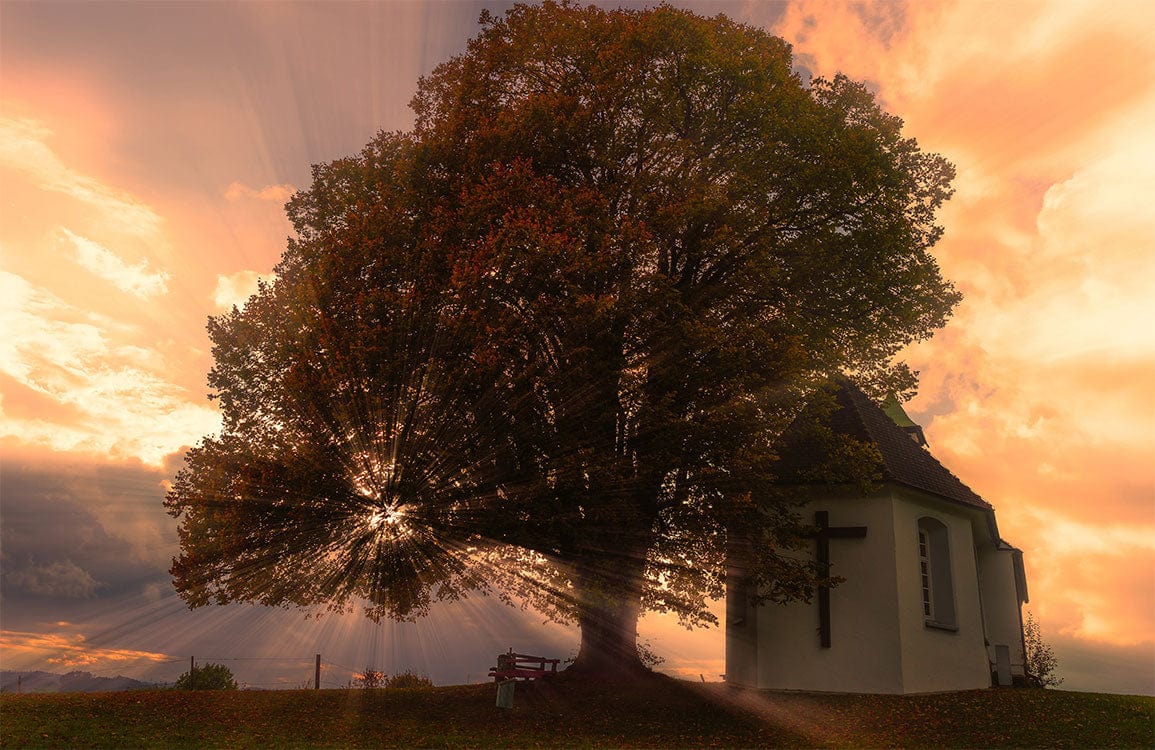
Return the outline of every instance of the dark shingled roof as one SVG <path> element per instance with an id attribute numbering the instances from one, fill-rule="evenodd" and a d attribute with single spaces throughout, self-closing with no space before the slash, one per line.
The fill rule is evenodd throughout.
<path id="1" fill-rule="evenodd" d="M 963 505 L 989 511 L 993 507 L 964 484 L 897 425 L 872 400 L 847 378 L 840 376 L 833 381 L 836 408 L 824 422 L 837 434 L 843 434 L 876 447 L 882 458 L 881 470 L 884 480 L 899 483 Z M 779 447 L 779 475 L 784 483 L 797 483 L 807 467 L 814 466 L 821 460 L 812 443 L 801 437 L 802 431 L 799 426 L 808 416 L 813 417 L 813 411 L 808 407 L 783 434 Z"/>

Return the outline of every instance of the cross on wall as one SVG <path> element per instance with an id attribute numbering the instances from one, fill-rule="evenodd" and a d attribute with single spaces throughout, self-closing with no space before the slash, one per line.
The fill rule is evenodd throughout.
<path id="1" fill-rule="evenodd" d="M 817 552 L 816 557 L 820 575 L 825 578 L 829 578 L 830 566 L 830 554 L 829 543 L 831 539 L 844 539 L 865 538 L 867 530 L 866 526 L 842 527 L 830 527 L 829 522 L 829 513 L 825 511 L 815 511 L 815 519 Z M 819 622 L 820 643 L 823 648 L 831 648 L 830 585 L 820 584 L 818 588 Z"/>

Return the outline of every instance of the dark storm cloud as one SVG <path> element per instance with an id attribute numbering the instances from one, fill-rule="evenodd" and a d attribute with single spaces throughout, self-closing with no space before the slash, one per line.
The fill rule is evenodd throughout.
<path id="1" fill-rule="evenodd" d="M 117 464 L 50 454 L 35 456 L 3 456 L 0 479 L 0 557 L 4 563 L 0 581 L 6 622 L 26 599 L 57 602 L 64 620 L 75 600 L 112 597 L 141 592 L 148 586 L 167 578 L 166 563 L 176 546 L 175 525 L 166 515 L 161 504 L 164 492 L 161 471 L 133 463 Z"/>
<path id="2" fill-rule="evenodd" d="M 68 559 L 42 564 L 35 563 L 29 558 L 23 567 L 9 565 L 9 569 L 3 574 L 3 580 L 12 588 L 36 595 L 69 598 L 89 598 L 93 595 L 98 584 L 89 573 Z"/>

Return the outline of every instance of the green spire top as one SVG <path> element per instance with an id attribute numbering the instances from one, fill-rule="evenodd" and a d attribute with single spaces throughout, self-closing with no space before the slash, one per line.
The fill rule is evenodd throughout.
<path id="1" fill-rule="evenodd" d="M 910 418 L 903 409 L 894 392 L 889 392 L 881 407 L 885 414 L 899 427 L 906 428 L 918 426 Z"/>
<path id="2" fill-rule="evenodd" d="M 895 393 L 890 391 L 881 406 L 882 411 L 899 427 L 909 434 L 919 445 L 926 446 L 927 442 L 921 427 L 910 418 L 902 407 Z"/>

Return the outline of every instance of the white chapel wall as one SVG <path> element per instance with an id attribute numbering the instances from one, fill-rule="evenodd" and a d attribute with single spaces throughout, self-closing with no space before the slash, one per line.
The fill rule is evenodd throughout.
<path id="1" fill-rule="evenodd" d="M 897 613 L 898 597 L 894 573 L 894 543 L 892 499 L 889 495 L 881 494 L 868 498 L 833 495 L 814 500 L 799 510 L 804 520 L 811 521 L 816 510 L 827 510 L 831 527 L 867 526 L 867 536 L 862 539 L 833 539 L 830 543 L 831 574 L 847 579 L 831 591 L 831 648 L 820 646 L 817 599 L 808 604 L 764 605 L 757 613 L 757 688 L 838 692 L 903 693 L 902 672 Z M 813 560 L 813 545 L 804 552 Z"/>
<path id="2" fill-rule="evenodd" d="M 893 491 L 896 577 L 899 594 L 896 608 L 899 619 L 903 692 L 913 693 L 985 688 L 990 686 L 990 668 L 985 645 L 971 514 L 958 506 L 906 488 L 895 487 Z M 947 526 L 953 587 L 955 631 L 929 627 L 923 611 L 918 542 L 918 522 L 923 517 L 932 517 Z"/>
<path id="3" fill-rule="evenodd" d="M 990 543 L 979 545 L 977 552 L 981 594 L 983 599 L 983 611 L 985 616 L 989 658 L 992 664 L 995 660 L 995 646 L 1004 644 L 1009 648 L 1012 674 L 1024 675 L 1024 661 L 1022 643 L 1021 607 L 1016 586 L 1013 554 L 1012 550 L 999 550 Z"/>

